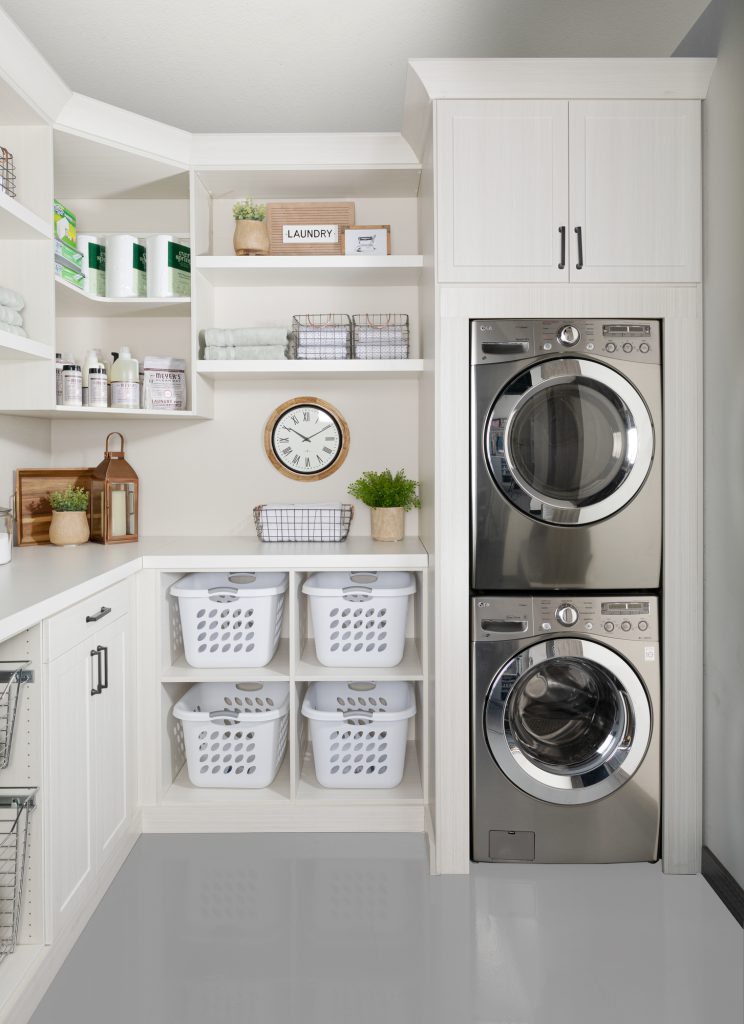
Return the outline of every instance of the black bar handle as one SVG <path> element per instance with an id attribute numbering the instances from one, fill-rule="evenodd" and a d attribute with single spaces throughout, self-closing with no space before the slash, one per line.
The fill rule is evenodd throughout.
<path id="1" fill-rule="evenodd" d="M 558 265 L 558 269 L 564 269 L 566 264 L 566 226 L 559 226 L 560 244 L 560 261 Z"/>
<path id="2" fill-rule="evenodd" d="M 583 269 L 584 263 L 583 248 L 582 227 L 576 227 L 575 232 L 577 236 L 578 254 L 578 261 L 576 265 L 576 269 L 579 270 Z"/>
<path id="3" fill-rule="evenodd" d="M 97 650 L 99 654 L 103 653 L 103 660 L 104 666 L 103 681 L 101 684 L 101 689 L 107 689 L 109 685 L 109 670 L 108 647 L 106 646 L 98 645 Z"/>
<path id="4" fill-rule="evenodd" d="M 112 609 L 101 605 L 101 608 L 99 612 L 93 615 L 86 616 L 86 623 L 97 622 L 111 612 Z"/>
<path id="5" fill-rule="evenodd" d="M 92 696 L 99 695 L 102 691 L 102 678 L 100 654 L 101 648 L 90 651 L 90 658 L 96 658 L 97 662 L 97 668 L 98 682 L 97 687 L 92 688 L 90 692 Z"/>

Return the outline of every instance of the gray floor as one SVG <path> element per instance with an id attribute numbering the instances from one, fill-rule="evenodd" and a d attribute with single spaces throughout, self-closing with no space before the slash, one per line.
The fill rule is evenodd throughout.
<path id="1" fill-rule="evenodd" d="M 744 1014 L 742 988 L 743 932 L 700 877 L 665 877 L 657 865 L 578 867 L 476 866 L 469 878 L 429 878 L 421 836 L 254 835 L 250 836 L 142 836 L 33 1017 L 33 1024 L 224 1024 L 373 1024 L 741 1024 Z"/>

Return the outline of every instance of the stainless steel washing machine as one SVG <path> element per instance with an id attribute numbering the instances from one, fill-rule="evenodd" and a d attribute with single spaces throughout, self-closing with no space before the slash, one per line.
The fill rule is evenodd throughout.
<path id="1" fill-rule="evenodd" d="M 659 320 L 584 320 L 569 322 L 554 320 L 474 320 L 471 324 L 471 585 L 475 591 L 657 589 L 660 582 L 662 529 L 661 402 L 661 344 Z"/>
<path id="2" fill-rule="evenodd" d="M 580 596 L 494 596 L 475 598 L 472 603 L 471 784 L 472 858 L 477 861 L 531 861 L 549 863 L 591 863 L 657 860 L 659 853 L 660 801 L 660 729 L 661 699 L 658 601 L 654 596 Z"/>

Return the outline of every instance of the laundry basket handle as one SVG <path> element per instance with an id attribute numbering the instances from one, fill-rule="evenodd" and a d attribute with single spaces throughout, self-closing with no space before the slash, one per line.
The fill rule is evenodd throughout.
<path id="1" fill-rule="evenodd" d="M 237 712 L 226 708 L 209 712 L 209 716 L 210 720 L 228 719 L 236 722 L 240 721 L 240 714 Z"/>
<path id="2" fill-rule="evenodd" d="M 368 601 L 372 598 L 373 590 L 371 587 L 355 586 L 342 588 L 342 592 L 346 600 Z"/>
<path id="3" fill-rule="evenodd" d="M 237 600 L 239 592 L 237 587 L 222 587 L 209 588 L 207 592 L 211 601 L 218 601 L 222 598 L 232 601 Z"/>
<path id="4" fill-rule="evenodd" d="M 372 714 L 368 712 L 361 711 L 361 709 L 347 709 L 342 712 L 343 719 L 355 719 L 361 724 L 371 724 L 374 720 Z"/>

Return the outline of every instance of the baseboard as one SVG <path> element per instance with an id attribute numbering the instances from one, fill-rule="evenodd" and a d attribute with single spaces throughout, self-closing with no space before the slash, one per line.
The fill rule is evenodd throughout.
<path id="1" fill-rule="evenodd" d="M 737 921 L 740 926 L 744 927 L 744 889 L 712 852 L 709 848 L 703 845 L 701 871 L 703 876 L 720 899 Z"/>

